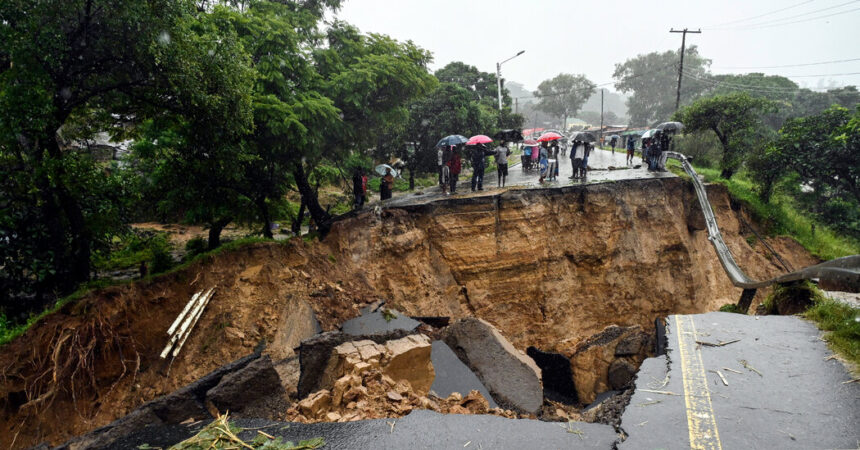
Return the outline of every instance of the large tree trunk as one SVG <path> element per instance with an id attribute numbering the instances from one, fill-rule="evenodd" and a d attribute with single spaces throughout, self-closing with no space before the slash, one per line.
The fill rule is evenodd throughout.
<path id="1" fill-rule="evenodd" d="M 48 191 L 45 195 L 54 197 L 67 222 L 67 232 L 70 237 L 68 247 L 70 255 L 69 267 L 64 267 L 62 271 L 68 273 L 70 278 L 69 284 L 73 284 L 88 281 L 90 277 L 92 236 L 86 226 L 82 208 L 77 200 L 68 191 L 62 183 L 65 174 L 63 164 L 58 164 L 56 172 L 48 184 Z M 47 151 L 50 157 L 58 161 L 62 160 L 62 154 L 56 139 L 56 128 L 48 127 L 45 134 Z"/>
<path id="2" fill-rule="evenodd" d="M 264 223 L 261 232 L 265 238 L 272 239 L 273 235 L 271 229 L 271 217 L 265 199 L 266 198 L 256 199 L 255 203 L 257 207 L 261 217 Z"/>
<path id="3" fill-rule="evenodd" d="M 297 187 L 308 210 L 321 235 L 326 235 L 330 229 L 331 225 L 331 215 L 322 208 L 318 199 L 317 193 L 312 187 L 309 182 L 307 174 L 302 163 L 298 162 L 294 166 L 293 172 Z"/>
<path id="4" fill-rule="evenodd" d="M 233 218 L 232 217 L 229 217 L 216 220 L 211 223 L 208 235 L 208 250 L 213 250 L 220 246 L 221 242 L 221 238 L 220 237 L 223 230 L 228 224 L 232 222 Z"/>

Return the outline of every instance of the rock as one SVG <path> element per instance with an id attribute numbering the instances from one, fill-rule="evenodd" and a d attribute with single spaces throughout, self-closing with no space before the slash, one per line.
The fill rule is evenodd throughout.
<path id="1" fill-rule="evenodd" d="M 300 372 L 298 357 L 294 356 L 274 363 L 274 367 L 280 378 L 281 384 L 289 397 L 295 398 L 297 392 L 297 388 Z"/>
<path id="2" fill-rule="evenodd" d="M 435 379 L 435 373 L 431 358 L 431 343 L 429 337 L 422 335 L 412 335 L 396 340 L 387 342 L 385 346 L 389 355 L 388 362 L 383 369 L 383 373 L 395 380 L 407 380 L 414 391 L 420 395 L 427 395 Z"/>
<path id="3" fill-rule="evenodd" d="M 330 391 L 324 389 L 315 393 L 307 398 L 299 402 L 299 408 L 303 415 L 315 418 L 320 416 L 322 412 L 330 406 L 332 398 L 331 399 Z"/>
<path id="4" fill-rule="evenodd" d="M 237 328 L 233 327 L 226 327 L 224 330 L 226 335 L 230 338 L 239 340 L 243 340 L 245 337 L 244 333 Z"/>
<path id="5" fill-rule="evenodd" d="M 540 379 L 542 374 L 534 361 L 518 350 L 489 323 L 478 318 L 466 318 L 453 323 L 442 332 L 443 339 L 466 365 L 470 367 L 489 390 L 495 400 L 504 407 L 534 414 L 538 412 L 543 402 L 543 393 Z"/>
<path id="6" fill-rule="evenodd" d="M 608 377 L 607 375 L 609 386 L 614 390 L 619 390 L 625 387 L 629 386 L 635 376 L 637 370 L 635 366 L 626 360 L 622 359 L 617 359 L 611 363 L 608 369 Z"/>
<path id="7" fill-rule="evenodd" d="M 598 394 L 610 390 L 611 386 L 609 379 L 609 368 L 618 358 L 616 354 L 620 345 L 621 352 L 627 354 L 635 347 L 639 346 L 639 353 L 621 357 L 634 368 L 631 373 L 635 374 L 635 367 L 644 360 L 652 338 L 638 325 L 624 328 L 612 325 L 600 332 L 576 344 L 569 357 L 571 362 L 571 369 L 578 398 L 582 403 L 592 403 Z M 625 376 L 619 372 L 615 381 L 620 382 L 624 381 Z M 630 370 L 625 365 L 622 370 Z"/>
<path id="8" fill-rule="evenodd" d="M 229 411 L 233 413 L 241 413 L 250 410 L 260 410 L 261 406 L 279 400 L 284 401 L 286 393 L 281 383 L 281 379 L 275 369 L 269 356 L 265 355 L 252 362 L 243 368 L 237 371 L 224 376 L 217 385 L 206 392 L 206 400 L 210 402 L 221 412 Z"/>
<path id="9" fill-rule="evenodd" d="M 320 333 L 321 329 L 313 309 L 307 301 L 301 299 L 289 298 L 280 316 L 277 332 L 269 346 L 269 352 L 277 359 L 289 357 L 295 355 L 294 348 L 298 347 L 302 341 Z"/>
<path id="10" fill-rule="evenodd" d="M 389 340 L 398 339 L 410 334 L 403 330 L 397 330 L 390 333 L 364 336 L 354 336 L 334 331 L 322 333 L 302 342 L 299 348 L 300 374 L 297 391 L 298 398 L 303 398 L 313 392 L 323 388 L 323 381 L 331 383 L 343 374 L 339 375 L 332 379 L 325 380 L 321 379 L 320 374 L 324 373 L 325 369 L 329 362 L 333 349 L 344 342 L 367 339 L 377 343 L 383 343 Z"/>
<path id="11" fill-rule="evenodd" d="M 486 414 L 489 410 L 489 404 L 487 400 L 477 391 L 473 390 L 463 399 L 461 406 L 467 408 L 471 413 L 476 414 Z"/>
<path id="12" fill-rule="evenodd" d="M 325 415 L 327 421 L 332 422 L 336 422 L 340 421 L 342 417 L 339 413 L 335 412 L 330 412 Z"/>
<path id="13" fill-rule="evenodd" d="M 387 398 L 393 401 L 394 401 L 398 402 L 403 400 L 403 397 L 398 393 L 392 390 L 387 392 Z"/>
<path id="14" fill-rule="evenodd" d="M 619 341 L 615 349 L 615 356 L 627 356 L 640 354 L 648 338 L 647 334 L 641 333 L 631 333 Z"/>

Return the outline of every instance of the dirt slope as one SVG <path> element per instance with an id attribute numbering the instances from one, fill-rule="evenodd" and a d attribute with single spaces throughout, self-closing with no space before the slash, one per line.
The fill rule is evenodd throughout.
<path id="1" fill-rule="evenodd" d="M 357 315 L 359 307 L 382 297 L 410 315 L 478 316 L 494 324 L 522 351 L 531 344 L 544 350 L 570 352 L 576 344 L 612 324 L 652 326 L 654 319 L 668 314 L 709 311 L 738 300 L 741 291 L 730 285 L 710 247 L 693 191 L 680 178 L 544 190 L 512 191 L 501 196 L 455 200 L 431 205 L 366 212 L 340 220 L 324 243 L 308 244 L 296 239 L 284 244 L 260 244 L 211 257 L 177 273 L 124 286 L 101 290 L 49 317 L 0 351 L 0 441 L 20 448 L 48 440 L 54 444 L 112 421 L 144 402 L 182 386 L 217 367 L 250 352 L 263 339 L 272 344 L 265 350 L 277 359 L 291 354 L 283 337 L 292 327 L 290 312 L 306 302 L 314 310 L 324 330 L 332 330 L 343 321 Z M 712 186 L 708 192 L 723 233 L 740 264 L 754 277 L 771 276 L 780 269 L 746 241 L 725 189 Z M 180 356 L 170 366 L 157 357 L 165 343 L 165 331 L 194 292 L 217 285 L 216 294 Z M 777 241 L 783 256 L 796 266 L 808 265 L 812 259 L 788 238 Z"/>

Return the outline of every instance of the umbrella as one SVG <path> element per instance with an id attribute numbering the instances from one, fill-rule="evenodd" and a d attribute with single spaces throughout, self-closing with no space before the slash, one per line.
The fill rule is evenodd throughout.
<path id="1" fill-rule="evenodd" d="M 485 135 L 477 135 L 470 138 L 469 139 L 466 143 L 466 145 L 474 145 L 488 143 L 492 142 L 492 139 Z"/>
<path id="2" fill-rule="evenodd" d="M 518 142 L 522 141 L 523 137 L 521 130 L 509 129 L 505 129 L 507 130 L 502 130 L 493 135 L 494 140 L 502 140 L 510 142 Z"/>
<path id="3" fill-rule="evenodd" d="M 542 142 L 556 140 L 561 138 L 563 137 L 559 134 L 554 132 L 548 132 L 543 134 L 538 138 L 538 142 Z"/>
<path id="4" fill-rule="evenodd" d="M 536 140 L 532 139 L 528 139 L 523 141 L 523 146 L 538 146 L 539 144 Z"/>
<path id="5" fill-rule="evenodd" d="M 387 164 L 381 164 L 377 166 L 376 165 L 375 170 L 379 175 L 384 176 L 386 172 L 386 169 L 390 169 L 391 171 L 392 176 L 397 177 L 398 173 L 396 169 Z"/>
<path id="6" fill-rule="evenodd" d="M 643 139 L 652 138 L 656 133 L 660 131 L 661 130 L 655 129 L 651 129 L 642 134 L 641 138 Z"/>
<path id="7" fill-rule="evenodd" d="M 683 124 L 679 122 L 665 122 L 657 125 L 656 129 L 664 131 L 670 133 L 674 133 L 683 130 Z"/>
<path id="8" fill-rule="evenodd" d="M 596 138 L 592 133 L 586 132 L 577 132 L 570 137 L 570 140 L 574 141 L 589 142 L 596 142 Z"/>
<path id="9" fill-rule="evenodd" d="M 616 134 L 614 134 L 608 137 L 611 139 L 620 139 L 620 136 Z"/>
<path id="10" fill-rule="evenodd" d="M 437 143 L 436 147 L 440 147 L 451 146 L 459 145 L 467 142 L 468 140 L 467 138 L 461 135 L 450 135 L 444 138 L 443 138 Z"/>

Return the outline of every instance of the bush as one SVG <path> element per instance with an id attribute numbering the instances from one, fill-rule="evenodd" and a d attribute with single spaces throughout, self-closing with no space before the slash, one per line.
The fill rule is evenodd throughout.
<path id="1" fill-rule="evenodd" d="M 695 161 L 697 166 L 706 167 L 717 167 L 722 155 L 722 147 L 713 132 L 696 132 L 674 137 L 674 150 L 690 157 Z"/>
<path id="2" fill-rule="evenodd" d="M 807 280 L 802 281 L 775 285 L 772 292 L 765 300 L 763 304 L 765 311 L 769 314 L 791 315 L 805 312 L 810 307 L 826 298 L 821 290 L 811 282 Z"/>
<path id="3" fill-rule="evenodd" d="M 740 310 L 737 304 L 729 303 L 730 304 L 725 304 L 720 307 L 719 311 L 723 312 L 736 313 L 743 314 Z"/>
<path id="4" fill-rule="evenodd" d="M 200 237 L 195 237 L 187 242 L 185 246 L 186 254 L 184 259 L 189 260 L 195 256 L 202 253 L 206 251 L 208 247 L 208 243 L 207 240 Z"/>

